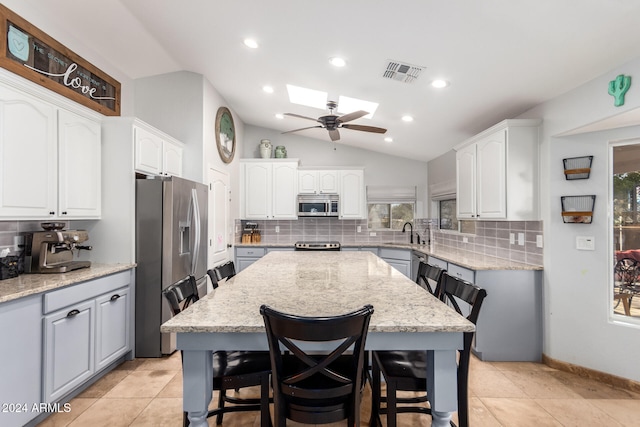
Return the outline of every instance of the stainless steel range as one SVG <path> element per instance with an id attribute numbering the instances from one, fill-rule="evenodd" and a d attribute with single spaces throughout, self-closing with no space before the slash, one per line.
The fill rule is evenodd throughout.
<path id="1" fill-rule="evenodd" d="M 319 251 L 323 250 L 336 251 L 341 251 L 340 243 L 335 241 L 323 242 L 310 242 L 300 241 L 295 243 L 295 250 Z"/>

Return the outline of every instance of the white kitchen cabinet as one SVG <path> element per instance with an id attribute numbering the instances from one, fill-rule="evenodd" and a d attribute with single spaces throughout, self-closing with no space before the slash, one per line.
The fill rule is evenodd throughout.
<path id="1" fill-rule="evenodd" d="M 42 219 L 55 216 L 57 200 L 57 162 L 56 107 L 29 95 L 0 84 L 0 219 L 19 219 L 23 218 Z"/>
<path id="2" fill-rule="evenodd" d="M 352 170 L 340 170 L 339 215 L 340 219 L 366 219 L 364 171 L 362 169 L 356 169 Z"/>
<path id="3" fill-rule="evenodd" d="M 43 402 L 55 402 L 82 385 L 96 374 L 131 351 L 131 310 L 130 291 L 131 271 L 125 271 L 50 292 L 45 294 L 43 298 L 44 328 L 43 352 L 44 382 Z"/>
<path id="4" fill-rule="evenodd" d="M 0 304 L 0 340 L 5 344 L 0 356 L 0 401 L 4 405 L 12 405 L 3 409 L 0 419 L 3 426 L 14 427 L 24 426 L 39 414 L 32 411 L 32 405 L 42 401 L 42 295 L 34 295 Z"/>
<path id="5" fill-rule="evenodd" d="M 506 120 L 455 147 L 456 153 L 457 197 L 457 216 L 461 219 L 522 220 L 539 220 L 538 172 L 539 120 L 521 119 L 523 120 Z"/>
<path id="6" fill-rule="evenodd" d="M 98 219 L 101 214 L 101 140 L 100 122 L 96 119 L 86 117 L 56 106 L 15 89 L 0 85 L 0 191 L 0 219 Z"/>
<path id="7" fill-rule="evenodd" d="M 245 219 L 297 219 L 297 206 L 296 199 L 298 192 L 298 160 L 288 159 L 281 161 L 252 160 L 241 160 L 241 187 L 242 191 L 241 202 L 241 211 Z"/>
<path id="8" fill-rule="evenodd" d="M 339 171 L 335 170 L 298 170 L 298 192 L 301 194 L 338 194 L 339 190 Z"/>
<path id="9" fill-rule="evenodd" d="M 135 170 L 139 172 L 154 175 L 175 176 L 182 177 L 182 168 L 183 144 L 165 134 L 139 121 L 135 121 L 133 128 L 134 134 L 135 166 Z"/>
<path id="10" fill-rule="evenodd" d="M 58 204 L 58 216 L 63 218 L 74 219 L 100 218 L 101 214 L 101 125 L 97 122 L 65 110 L 58 110 L 58 163 L 59 167 Z"/>

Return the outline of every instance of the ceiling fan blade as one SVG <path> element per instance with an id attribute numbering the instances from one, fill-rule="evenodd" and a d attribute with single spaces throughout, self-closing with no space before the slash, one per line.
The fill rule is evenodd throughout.
<path id="1" fill-rule="evenodd" d="M 340 135 L 338 129 L 328 130 L 331 141 L 336 141 L 340 139 Z"/>
<path id="2" fill-rule="evenodd" d="M 340 127 L 353 130 L 369 132 L 378 133 L 382 134 L 386 133 L 387 129 L 382 128 L 378 127 L 368 126 L 353 124 L 345 124 Z"/>
<path id="3" fill-rule="evenodd" d="M 284 132 L 282 132 L 282 134 L 286 134 L 295 132 L 309 129 L 316 128 L 323 128 L 323 126 L 319 126 L 321 125 L 317 126 L 314 126 L 301 128 Z"/>
<path id="4" fill-rule="evenodd" d="M 283 113 L 283 115 L 300 118 L 315 121 L 317 121 L 317 119 L 292 113 Z"/>
<path id="5" fill-rule="evenodd" d="M 355 120 L 369 114 L 369 113 L 363 110 L 359 110 L 351 113 L 340 116 L 337 120 L 338 122 L 345 123 L 350 121 Z"/>

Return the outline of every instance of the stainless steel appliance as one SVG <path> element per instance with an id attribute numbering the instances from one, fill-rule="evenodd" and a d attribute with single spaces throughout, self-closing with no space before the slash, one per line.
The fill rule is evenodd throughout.
<path id="1" fill-rule="evenodd" d="M 207 186 L 181 178 L 171 177 L 169 178 L 141 179 L 136 180 L 136 272 L 135 351 L 136 357 L 157 357 L 175 352 L 175 334 L 160 334 L 160 325 L 171 317 L 171 310 L 162 293 L 163 290 L 191 275 L 196 278 L 200 296 L 206 294 L 207 230 Z"/>
<path id="2" fill-rule="evenodd" d="M 340 243 L 335 241 L 325 242 L 308 242 L 300 241 L 295 243 L 295 250 L 320 251 L 318 250 L 340 251 L 341 249 Z"/>
<path id="3" fill-rule="evenodd" d="M 301 217 L 309 216 L 318 217 L 326 216 L 331 217 L 337 217 L 339 214 L 339 196 L 336 194 L 330 194 L 312 195 L 300 194 L 297 201 L 298 205 L 298 216 Z"/>
<path id="4" fill-rule="evenodd" d="M 26 273 L 62 273 L 71 271 L 82 268 L 90 267 L 91 261 L 86 261 L 72 260 L 76 250 L 91 250 L 92 246 L 80 245 L 89 239 L 88 232 L 84 230 L 62 230 L 64 223 L 54 223 L 55 227 L 50 226 L 50 223 L 43 223 L 43 227 L 48 229 L 44 231 L 25 234 L 25 249 L 24 269 Z"/>

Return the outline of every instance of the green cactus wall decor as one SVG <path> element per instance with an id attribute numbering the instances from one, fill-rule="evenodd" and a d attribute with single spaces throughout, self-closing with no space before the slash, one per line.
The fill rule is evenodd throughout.
<path id="1" fill-rule="evenodd" d="M 614 97 L 614 105 L 617 107 L 624 105 L 624 99 L 625 95 L 629 89 L 631 84 L 631 76 L 626 76 L 621 74 L 617 76 L 614 80 L 610 81 L 608 91 L 609 94 Z"/>

